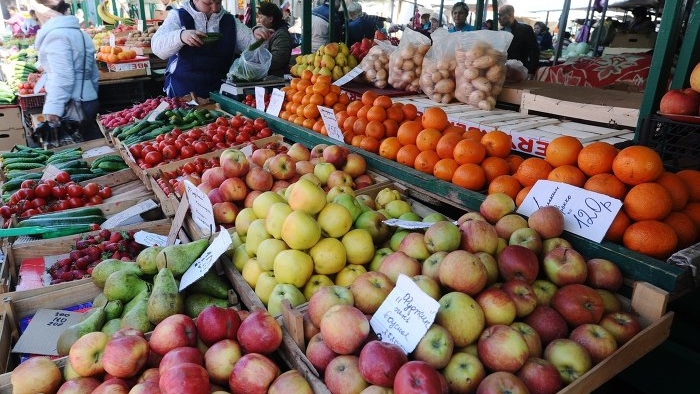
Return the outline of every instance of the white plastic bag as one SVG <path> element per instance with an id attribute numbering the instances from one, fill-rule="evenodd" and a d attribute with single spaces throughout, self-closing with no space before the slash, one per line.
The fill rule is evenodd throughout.
<path id="1" fill-rule="evenodd" d="M 377 40 L 375 45 L 370 48 L 367 54 L 360 63 L 360 65 L 363 71 L 363 80 L 380 89 L 386 88 L 388 84 L 389 60 L 392 53 L 398 49 L 398 47 L 393 45 L 388 41 L 381 41 Z"/>
<path id="2" fill-rule="evenodd" d="M 460 37 L 461 33 L 449 33 L 445 28 L 441 28 L 434 31 L 431 35 L 433 42 L 439 43 L 439 45 L 433 45 L 427 53 L 423 61 L 422 68 L 419 81 L 421 90 L 433 101 L 440 103 L 446 104 L 452 101 L 455 95 L 455 72 L 456 66 L 455 49 Z"/>
<path id="3" fill-rule="evenodd" d="M 411 92 L 419 92 L 420 88 L 419 81 L 424 57 L 430 48 L 430 38 L 420 33 L 410 29 L 405 29 L 397 50 L 392 53 L 389 62 L 389 70 L 388 81 L 390 85 L 396 89 Z"/>
<path id="4" fill-rule="evenodd" d="M 228 72 L 236 79 L 242 81 L 258 81 L 264 79 L 268 74 L 272 59 L 272 55 L 268 49 L 261 47 L 259 47 L 253 50 L 245 50 L 239 58 L 235 59 Z"/>

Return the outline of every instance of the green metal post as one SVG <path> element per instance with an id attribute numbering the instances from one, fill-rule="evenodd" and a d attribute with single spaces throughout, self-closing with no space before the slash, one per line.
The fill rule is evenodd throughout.
<path id="1" fill-rule="evenodd" d="M 483 24 L 484 17 L 483 16 L 484 14 L 485 0 L 477 0 L 475 13 L 476 17 L 475 19 L 474 26 L 475 30 L 480 30 Z"/>
<path id="2" fill-rule="evenodd" d="M 688 87 L 687 82 L 694 66 L 700 61 L 700 49 L 699 45 L 700 29 L 700 0 L 694 0 L 687 23 L 683 42 L 680 51 L 671 87 L 674 88 L 679 88 Z"/>
<path id="3" fill-rule="evenodd" d="M 254 26 L 257 22 L 256 23 L 257 13 L 257 0 L 250 0 L 251 12 L 251 21 L 252 19 Z"/>
<path id="4" fill-rule="evenodd" d="M 144 0 L 139 0 L 139 11 L 140 17 L 141 31 L 146 31 L 147 27 L 146 21 L 145 6 Z"/>
<path id="5" fill-rule="evenodd" d="M 307 54 L 311 53 L 311 40 L 312 30 L 311 21 L 312 1 L 303 1 L 302 4 L 302 37 L 301 50 L 302 54 Z"/>

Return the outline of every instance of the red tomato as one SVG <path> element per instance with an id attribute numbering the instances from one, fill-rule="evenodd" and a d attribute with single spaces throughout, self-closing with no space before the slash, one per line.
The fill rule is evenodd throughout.
<path id="1" fill-rule="evenodd" d="M 94 195 L 90 197 L 88 203 L 90 203 L 95 205 L 100 204 L 103 202 L 103 198 L 98 194 L 99 195 Z"/>
<path id="2" fill-rule="evenodd" d="M 70 181 L 71 180 L 70 175 L 70 174 L 64 171 L 60 171 L 55 177 L 55 180 L 60 183 L 66 183 Z"/>
<path id="3" fill-rule="evenodd" d="M 261 130 L 266 127 L 267 127 L 267 122 L 262 118 L 256 118 L 253 123 L 253 127 L 257 130 Z"/>
<path id="4" fill-rule="evenodd" d="M 61 210 L 66 210 L 71 208 L 70 202 L 67 200 L 58 200 L 56 204 L 56 210 L 63 211 Z"/>
<path id="5" fill-rule="evenodd" d="M 165 146 L 162 152 L 164 160 L 168 160 L 174 159 L 178 156 L 179 152 L 179 149 L 174 145 L 168 145 L 166 146 Z"/>
<path id="6" fill-rule="evenodd" d="M 238 144 L 242 144 L 246 142 L 250 141 L 250 134 L 246 132 L 241 132 L 236 136 L 235 141 Z"/>
<path id="7" fill-rule="evenodd" d="M 210 151 L 208 146 L 207 143 L 200 141 L 199 141 L 194 144 L 194 146 L 195 152 L 198 154 L 202 154 L 206 153 Z"/>
<path id="8" fill-rule="evenodd" d="M 35 196 L 41 198 L 47 198 L 51 196 L 52 194 L 52 187 L 47 184 L 41 184 L 35 187 Z"/>
<path id="9" fill-rule="evenodd" d="M 39 209 L 43 207 L 45 207 L 47 202 L 45 198 L 42 198 L 39 197 L 32 199 L 30 205 L 32 208 Z"/>
<path id="10" fill-rule="evenodd" d="M 241 116 L 237 115 L 235 116 L 234 116 L 230 119 L 229 123 L 232 127 L 237 128 L 241 127 L 243 124 L 243 120 Z"/>
<path id="11" fill-rule="evenodd" d="M 215 124 L 221 126 L 221 125 L 226 126 L 228 125 L 228 122 L 226 118 L 222 116 L 218 117 L 217 118 L 215 121 Z"/>
<path id="12" fill-rule="evenodd" d="M 156 151 L 152 151 L 147 154 L 144 158 L 146 164 L 152 165 L 156 165 L 162 162 L 163 160 L 163 156 L 160 152 Z"/>
<path id="13" fill-rule="evenodd" d="M 12 214 L 12 211 L 10 207 L 6 205 L 2 205 L 4 206 L 0 207 L 0 217 L 1 215 L 4 219 L 8 219 L 11 218 Z"/>
<path id="14" fill-rule="evenodd" d="M 258 133 L 258 136 L 262 138 L 270 137 L 273 134 L 271 129 L 267 127 L 263 127 L 265 128 L 260 129 Z"/>
<path id="15" fill-rule="evenodd" d="M 110 198 L 112 195 L 112 191 L 111 187 L 107 186 L 106 186 L 100 190 L 99 195 L 101 197 L 104 199 Z"/>
<path id="16" fill-rule="evenodd" d="M 193 162 L 189 162 L 183 165 L 183 170 L 186 174 L 190 174 L 194 172 L 196 170 L 196 166 Z"/>
<path id="17" fill-rule="evenodd" d="M 52 187 L 52 197 L 55 199 L 60 199 L 64 198 L 67 194 L 67 192 L 65 186 L 58 186 L 58 185 Z"/>
<path id="18" fill-rule="evenodd" d="M 185 146 L 187 146 L 187 144 L 184 139 L 182 139 L 178 138 L 174 143 L 174 146 L 179 150 L 180 150 Z"/>
<path id="19" fill-rule="evenodd" d="M 72 197 L 79 198 L 83 196 L 83 187 L 79 185 L 73 184 L 72 184 L 67 187 L 67 192 L 70 197 Z"/>
<path id="20" fill-rule="evenodd" d="M 189 145 L 184 145 L 180 150 L 180 157 L 183 159 L 189 158 L 193 156 L 196 152 L 194 147 Z"/>
<path id="21" fill-rule="evenodd" d="M 51 179 L 49 179 L 41 181 L 41 183 L 46 184 L 52 187 L 57 185 L 57 182 L 55 180 Z"/>
<path id="22" fill-rule="evenodd" d="M 135 144 L 130 147 L 129 150 L 134 159 L 137 159 L 142 157 L 143 145 L 141 144 Z"/>
<path id="23" fill-rule="evenodd" d="M 83 191 L 84 195 L 90 198 L 91 197 L 96 196 L 99 192 L 99 187 L 98 183 L 90 182 L 83 187 Z"/>
<path id="24" fill-rule="evenodd" d="M 24 188 L 35 188 L 37 185 L 37 181 L 35 180 L 24 180 L 23 182 L 22 180 L 21 187 Z"/>
<path id="25" fill-rule="evenodd" d="M 69 202 L 71 208 L 75 208 L 82 207 L 84 204 L 82 199 L 77 197 L 72 197 L 68 199 L 68 203 Z"/>

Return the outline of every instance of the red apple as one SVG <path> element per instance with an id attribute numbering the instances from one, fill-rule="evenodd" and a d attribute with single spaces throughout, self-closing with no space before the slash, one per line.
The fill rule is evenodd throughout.
<path id="1" fill-rule="evenodd" d="M 17 366 L 11 373 L 10 380 L 13 392 L 30 393 L 55 393 L 61 385 L 62 379 L 61 371 L 55 363 L 47 357 L 32 357 Z"/>
<path id="2" fill-rule="evenodd" d="M 508 241 L 508 245 L 520 245 L 532 250 L 535 254 L 539 256 L 543 248 L 543 242 L 542 238 L 538 232 L 531 228 L 528 227 L 524 228 L 519 228 L 513 231 Z"/>
<path id="3" fill-rule="evenodd" d="M 343 166 L 342 165 L 342 170 L 350 175 L 351 177 L 356 178 L 365 174 L 367 166 L 365 159 L 362 155 L 353 152 L 347 154 L 345 162 Z"/>
<path id="4" fill-rule="evenodd" d="M 219 187 L 222 182 L 227 178 L 222 167 L 213 167 L 207 169 L 202 173 L 201 182 L 209 184 L 213 188 Z"/>
<path id="5" fill-rule="evenodd" d="M 588 272 L 585 258 L 573 248 L 565 247 L 556 247 L 545 254 L 542 261 L 543 269 L 548 279 L 557 286 L 562 286 L 575 283 L 582 284 L 586 281 Z"/>
<path id="6" fill-rule="evenodd" d="M 65 381 L 60 387 L 56 393 L 57 394 L 91 394 L 102 382 L 96 378 L 92 377 L 79 377 L 69 380 Z M 17 388 L 21 388 L 20 387 L 12 385 Z"/>
<path id="7" fill-rule="evenodd" d="M 525 323 L 521 321 L 516 321 L 509 325 L 520 333 L 523 337 L 528 347 L 530 357 L 540 357 L 542 353 L 542 343 L 539 334 L 532 327 Z"/>
<path id="8" fill-rule="evenodd" d="M 98 331 L 86 334 L 76 340 L 70 348 L 68 358 L 73 369 L 81 376 L 87 377 L 94 376 L 104 373 L 104 368 L 102 362 L 102 357 L 107 344 L 111 338 L 105 333 Z"/>
<path id="9" fill-rule="evenodd" d="M 339 355 L 332 359 L 328 364 L 323 374 L 324 381 L 330 392 L 334 394 L 359 393 L 370 384 L 364 380 L 360 371 L 359 364 L 359 357 L 354 355 Z"/>
<path id="10" fill-rule="evenodd" d="M 509 326 L 505 325 L 495 325 L 486 328 L 482 333 L 477 343 L 477 347 L 480 360 L 483 362 L 486 368 L 492 371 L 500 371 L 515 372 L 522 367 L 529 356 L 529 349 L 527 344 L 520 332 Z"/>
<path id="11" fill-rule="evenodd" d="M 309 298 L 307 312 L 310 320 L 315 326 L 320 328 L 322 318 L 326 311 L 335 305 L 343 304 L 354 305 L 354 296 L 351 289 L 343 286 L 333 285 L 321 287 Z"/>
<path id="12" fill-rule="evenodd" d="M 350 287 L 351 292 L 354 300 L 354 306 L 359 309 L 364 313 L 370 315 L 374 313 L 384 301 L 388 295 L 393 289 L 395 285 L 388 276 L 381 272 L 377 271 L 369 271 L 359 275 L 353 282 Z"/>
<path id="13" fill-rule="evenodd" d="M 556 394 L 563 386 L 559 373 L 552 363 L 542 358 L 536 357 L 530 357 L 518 372 L 517 375 L 527 387 L 531 394 Z"/>
<path id="14" fill-rule="evenodd" d="M 244 208 L 248 207 L 252 208 L 254 201 L 259 195 L 263 193 L 263 192 L 256 190 L 250 190 L 243 201 L 243 206 Z"/>
<path id="15" fill-rule="evenodd" d="M 394 394 L 443 394 L 443 378 L 439 372 L 428 363 L 421 361 L 414 360 L 406 363 L 400 368 L 396 374 L 394 381 Z"/>
<path id="16" fill-rule="evenodd" d="M 240 211 L 237 205 L 229 201 L 224 202 L 220 202 L 214 203 L 212 207 L 212 211 L 214 215 L 214 219 L 217 224 L 235 224 L 235 219 L 239 211 Z"/>
<path id="17" fill-rule="evenodd" d="M 213 305 L 204 308 L 197 317 L 196 324 L 199 337 L 205 345 L 209 346 L 223 339 L 236 339 L 238 329 L 241 323 L 240 318 L 237 313 L 233 308 L 225 308 Z"/>
<path id="18" fill-rule="evenodd" d="M 239 360 L 242 355 L 242 350 L 237 342 L 233 339 L 223 339 L 209 346 L 204 355 L 204 365 L 209 375 L 212 382 L 224 385 L 228 384 L 228 380 L 232 371 L 234 364 Z"/>
<path id="19" fill-rule="evenodd" d="M 588 352 L 594 364 L 598 363 L 609 356 L 617 350 L 618 346 L 615 338 L 611 333 L 601 326 L 597 324 L 583 324 L 573 329 L 570 334 L 569 338 L 582 345 Z"/>
<path id="20" fill-rule="evenodd" d="M 295 163 L 295 170 L 298 175 L 304 175 L 309 173 L 313 173 L 314 169 L 315 166 L 308 160 L 297 160 Z"/>
<path id="21" fill-rule="evenodd" d="M 247 318 L 241 322 L 237 335 L 237 340 L 246 353 L 253 353 L 270 354 L 278 349 L 282 342 L 283 336 L 282 330 L 279 324 L 272 315 L 265 310 L 255 310 L 249 314 Z"/>
<path id="22" fill-rule="evenodd" d="M 229 148 L 222 152 L 219 159 L 220 165 L 226 177 L 226 178 L 239 177 L 243 177 L 248 171 L 250 167 L 250 164 L 244 153 L 237 149 Z"/>
<path id="23" fill-rule="evenodd" d="M 325 184 L 329 188 L 336 186 L 346 186 L 354 189 L 354 181 L 352 177 L 347 173 L 341 170 L 334 170 L 329 174 Z"/>
<path id="24" fill-rule="evenodd" d="M 206 192 L 207 196 L 209 199 L 212 205 L 226 201 L 224 199 L 224 198 L 223 194 L 219 188 L 215 188 L 210 188 L 208 192 Z M 198 187 L 199 189 L 203 189 L 205 185 L 209 188 L 208 184 L 200 184 Z"/>
<path id="25" fill-rule="evenodd" d="M 229 387 L 231 391 L 235 393 L 266 394 L 269 387 L 280 373 L 279 367 L 274 362 L 264 355 L 257 353 L 248 353 L 241 357 L 234 365 L 229 380 Z"/>
<path id="26" fill-rule="evenodd" d="M 448 330 L 438 324 L 433 323 L 425 334 L 421 339 L 412 353 L 412 358 L 416 360 L 425 361 L 437 369 L 442 369 L 448 364 L 453 354 L 454 346 L 454 342 Z"/>
<path id="27" fill-rule="evenodd" d="M 599 324 L 611 333 L 616 339 L 618 346 L 621 346 L 627 342 L 640 332 L 642 328 L 638 318 L 634 315 L 628 312 L 615 312 L 604 315 Z"/>
<path id="28" fill-rule="evenodd" d="M 664 94 L 660 100 L 659 107 L 660 112 L 666 114 L 689 115 L 698 115 L 698 109 L 700 106 L 700 93 L 690 88 L 686 88 L 684 89 L 671 89 Z"/>
<path id="29" fill-rule="evenodd" d="M 293 178 L 296 174 L 296 169 L 295 160 L 289 155 L 285 153 L 279 153 L 266 161 L 263 167 L 270 172 L 274 179 L 279 180 L 283 179 L 286 180 Z"/>
<path id="30" fill-rule="evenodd" d="M 519 245 L 507 245 L 498 255 L 498 267 L 501 278 L 505 281 L 513 278 L 522 280 L 531 284 L 536 280 L 539 272 L 539 260 L 537 254 L 529 248 Z"/>
<path id="31" fill-rule="evenodd" d="M 486 221 L 473 219 L 464 221 L 458 226 L 461 233 L 461 249 L 465 250 L 471 253 L 484 252 L 491 254 L 495 253 L 498 245 L 498 235 L 494 226 Z"/>
<path id="32" fill-rule="evenodd" d="M 321 143 L 313 146 L 310 151 L 310 159 L 317 158 L 323 158 L 323 153 L 324 149 L 328 147 L 330 145 Z"/>
<path id="33" fill-rule="evenodd" d="M 464 250 L 454 250 L 446 255 L 440 263 L 438 271 L 439 280 L 440 284 L 453 290 L 460 291 L 472 296 L 478 294 L 485 286 L 488 280 L 486 269 L 481 261 L 473 254 Z M 385 259 L 382 266 L 386 263 Z"/>
<path id="34" fill-rule="evenodd" d="M 534 310 L 537 305 L 537 300 L 535 292 L 532 286 L 526 282 L 518 279 L 511 279 L 506 281 L 501 285 L 501 289 L 507 293 L 513 300 L 515 304 L 517 317 L 522 318 L 530 314 Z"/>
<path id="35" fill-rule="evenodd" d="M 517 313 L 515 303 L 511 296 L 499 287 L 489 287 L 480 292 L 475 298 L 476 302 L 480 305 L 483 311 L 486 324 L 488 326 L 499 324 L 509 325 L 514 321 Z"/>
<path id="36" fill-rule="evenodd" d="M 219 190 L 221 194 L 224 201 L 236 202 L 237 201 L 243 201 L 248 194 L 249 190 L 245 182 L 242 178 L 238 177 L 229 177 L 219 186 Z"/>
<path id="37" fill-rule="evenodd" d="M 315 394 L 309 382 L 297 369 L 291 369 L 279 375 L 272 383 L 268 389 L 267 394 Z"/>
<path id="38" fill-rule="evenodd" d="M 137 375 L 148 359 L 149 347 L 148 342 L 144 337 L 136 335 L 125 335 L 117 338 L 113 338 L 106 344 L 102 359 L 103 367 L 105 371 L 113 376 L 121 378 L 129 378 Z"/>
<path id="39" fill-rule="evenodd" d="M 128 394 L 159 394 L 161 393 L 158 381 L 152 381 L 143 381 L 138 383 L 132 387 Z"/>
<path id="40" fill-rule="evenodd" d="M 157 354 L 164 355 L 169 351 L 178 347 L 189 346 L 193 347 L 196 346 L 198 337 L 196 324 L 192 318 L 183 314 L 176 314 L 168 317 L 159 323 L 152 332 L 149 341 L 150 349 Z"/>
<path id="41" fill-rule="evenodd" d="M 592 367 L 592 361 L 588 352 L 582 345 L 570 339 L 564 338 L 560 338 L 554 340 L 547 345 L 544 352 L 544 358 L 553 364 L 558 371 L 562 380 L 565 384 L 569 384 L 583 375 Z"/>
<path id="42" fill-rule="evenodd" d="M 276 155 L 276 153 L 273 149 L 267 148 L 262 148 L 254 150 L 251 156 L 251 161 L 259 167 L 263 167 L 266 160 Z"/>
<path id="43" fill-rule="evenodd" d="M 323 374 L 330 361 L 335 358 L 338 354 L 332 351 L 323 341 L 323 336 L 320 332 L 311 337 L 306 346 L 305 354 L 313 366 L 317 369 L 319 373 Z"/>
<path id="44" fill-rule="evenodd" d="M 333 164 L 338 169 L 342 168 L 346 161 L 347 156 L 349 153 L 348 149 L 342 146 L 336 145 L 331 145 L 323 149 L 322 156 L 325 162 Z"/>
<path id="45" fill-rule="evenodd" d="M 450 391 L 454 393 L 473 393 L 486 375 L 486 370 L 476 354 L 461 351 L 453 353 L 448 363 L 442 371 L 442 373 L 445 378 Z"/>
<path id="46" fill-rule="evenodd" d="M 159 378 L 159 368 L 157 367 L 151 367 L 146 369 L 141 373 L 141 374 L 137 380 L 139 382 L 150 380 L 157 382 L 158 382 Z"/>
<path id="47" fill-rule="evenodd" d="M 491 193 L 487 195 L 480 205 L 479 210 L 480 215 L 490 223 L 494 224 L 501 218 L 506 215 L 513 213 L 515 210 L 515 202 L 508 194 L 498 192 L 500 193 Z"/>
<path id="48" fill-rule="evenodd" d="M 131 386 L 127 380 L 120 378 L 112 377 L 114 378 L 107 378 L 98 386 L 92 391 L 92 394 L 128 394 L 130 390 Z"/>
<path id="49" fill-rule="evenodd" d="M 185 393 L 192 394 L 210 394 L 210 386 L 209 377 L 206 370 L 202 365 L 186 362 L 184 362 L 169 368 L 160 374 L 159 383 L 160 390 L 162 394 L 181 394 Z"/>
<path id="50" fill-rule="evenodd" d="M 363 174 L 354 178 L 355 189 L 359 190 L 373 185 L 375 184 L 375 181 L 370 174 Z"/>
<path id="51" fill-rule="evenodd" d="M 274 181 L 273 175 L 261 167 L 257 166 L 251 168 L 248 172 L 245 177 L 245 182 L 249 189 L 253 190 L 264 191 L 271 190 L 273 185 Z"/>
<path id="52" fill-rule="evenodd" d="M 296 142 L 291 145 L 287 151 L 287 155 L 288 153 L 296 162 L 303 161 L 308 161 L 311 157 L 311 151 L 303 144 L 299 142 Z"/>
<path id="53" fill-rule="evenodd" d="M 371 384 L 387 387 L 392 387 L 394 382 L 394 378 L 397 372 L 402 365 L 408 362 L 408 358 L 401 347 L 397 345 L 377 340 L 373 340 L 366 343 L 361 350 L 358 363 L 361 374 L 365 381 Z"/>
<path id="54" fill-rule="evenodd" d="M 512 373 L 504 371 L 500 371 L 489 374 L 479 385 L 476 391 L 476 394 L 530 394 L 527 387 L 522 380 Z"/>
<path id="55" fill-rule="evenodd" d="M 554 295 L 551 302 L 552 307 L 566 320 L 570 327 L 578 326 L 582 324 L 589 323 L 597 324 L 601 320 L 604 310 L 603 301 L 599 294 L 592 288 L 588 286 L 580 284 L 569 284 L 558 289 Z"/>
<path id="56" fill-rule="evenodd" d="M 623 276 L 618 266 L 610 260 L 599 258 L 593 258 L 586 262 L 588 274 L 585 284 L 595 288 L 599 288 L 616 292 L 623 285 Z"/>
<path id="57" fill-rule="evenodd" d="M 358 350 L 368 337 L 370 329 L 369 321 L 366 315 L 362 311 L 351 305 L 340 304 L 333 306 L 326 311 L 321 319 L 320 326 L 320 331 L 323 335 L 324 342 L 333 351 L 339 354 L 350 354 Z"/>
<path id="58" fill-rule="evenodd" d="M 159 365 L 159 374 L 161 374 L 168 369 L 176 365 L 186 362 L 200 365 L 204 365 L 204 356 L 202 351 L 198 347 L 182 346 L 171 350 L 163 356 Z"/>
<path id="59" fill-rule="evenodd" d="M 543 239 L 547 239 L 557 237 L 562 234 L 564 227 L 564 218 L 563 214 L 558 207 L 550 205 L 546 206 L 540 207 L 529 216 L 527 222 L 529 227 L 537 231 Z"/>
<path id="60" fill-rule="evenodd" d="M 524 322 L 533 328 L 538 334 L 543 346 L 545 346 L 554 339 L 568 337 L 569 331 L 566 321 L 556 310 L 549 306 L 544 305 L 540 305 L 529 315 L 525 317 Z"/>
<path id="61" fill-rule="evenodd" d="M 121 328 L 115 332 L 111 335 L 111 339 L 115 339 L 123 336 L 134 335 L 139 336 L 143 338 L 145 338 L 145 334 L 141 331 L 135 328 L 129 327 L 124 327 L 126 328 Z"/>

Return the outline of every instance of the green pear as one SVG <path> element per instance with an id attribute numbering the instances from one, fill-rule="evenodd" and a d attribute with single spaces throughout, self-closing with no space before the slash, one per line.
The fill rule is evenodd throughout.
<path id="1" fill-rule="evenodd" d="M 158 268 L 156 262 L 156 257 L 158 254 L 164 247 L 160 246 L 151 246 L 141 251 L 136 258 L 136 263 L 145 275 L 154 275 L 158 273 Z"/>
<path id="2" fill-rule="evenodd" d="M 178 285 L 173 275 L 173 273 L 169 268 L 165 267 L 160 269 L 154 280 L 153 289 L 151 295 L 148 300 L 147 311 L 147 315 L 150 322 L 156 325 L 169 316 L 184 312 L 184 300 L 179 291 Z"/>
<path id="3" fill-rule="evenodd" d="M 226 299 L 228 296 L 228 291 L 231 287 L 230 283 L 215 272 L 213 268 L 205 273 L 205 275 L 193 283 L 187 288 L 188 292 L 206 294 L 216 298 Z"/>
<path id="4" fill-rule="evenodd" d="M 207 248 L 210 245 L 208 239 L 202 239 L 192 242 L 167 246 L 160 251 L 156 257 L 156 263 L 159 273 L 162 268 L 167 267 L 171 270 L 174 277 L 178 277 L 182 275 Z"/>
<path id="5" fill-rule="evenodd" d="M 103 292 L 101 292 L 93 299 L 92 306 L 94 307 L 98 307 L 105 306 L 109 301 L 106 297 Z"/>
<path id="6" fill-rule="evenodd" d="M 209 305 L 213 305 L 221 307 L 228 307 L 229 303 L 227 299 L 224 299 L 213 297 L 211 295 L 200 293 L 191 293 L 185 297 L 184 304 L 184 313 L 189 316 L 193 318 L 197 317 L 201 311 Z"/>
<path id="7" fill-rule="evenodd" d="M 106 259 L 97 264 L 93 269 L 91 276 L 94 284 L 100 288 L 104 288 L 105 283 L 108 277 L 114 272 L 123 270 L 134 273 L 139 276 L 143 274 L 138 266 L 135 262 L 126 262 L 115 259 Z"/>
<path id="8" fill-rule="evenodd" d="M 69 327 L 60 334 L 56 345 L 59 356 L 67 356 L 71 347 L 80 337 L 91 332 L 100 331 L 106 320 L 106 314 L 103 307 L 93 307 L 82 316 L 81 321 Z"/>
<path id="9" fill-rule="evenodd" d="M 120 329 L 121 329 L 121 318 L 117 317 L 119 318 L 114 318 L 107 321 L 103 326 L 101 330 L 103 332 L 107 334 L 111 337 L 114 333 Z"/>
<path id="10" fill-rule="evenodd" d="M 108 300 L 120 300 L 127 303 L 129 301 L 142 291 L 149 288 L 150 284 L 142 279 L 131 270 L 119 270 L 110 274 L 107 278 L 104 285 L 103 292 Z"/>
<path id="11" fill-rule="evenodd" d="M 120 328 L 133 328 L 145 333 L 153 330 L 155 326 L 149 319 L 147 315 L 148 303 L 148 298 L 141 298 L 129 311 L 122 316 Z"/>
<path id="12" fill-rule="evenodd" d="M 122 310 L 122 317 L 127 313 L 142 299 L 148 299 L 150 296 L 151 292 L 150 288 L 148 288 L 142 291 L 129 301 L 125 304 Z"/>
<path id="13" fill-rule="evenodd" d="M 111 300 L 113 301 L 108 301 L 104 308 L 106 316 L 105 319 L 110 320 L 115 318 L 119 318 L 122 314 L 124 306 L 124 302 L 120 300 Z"/>

